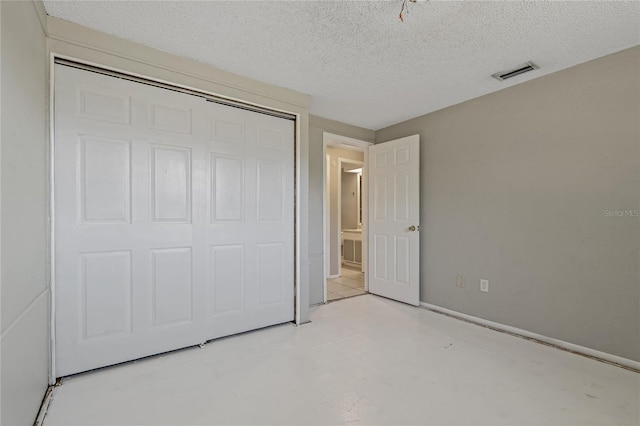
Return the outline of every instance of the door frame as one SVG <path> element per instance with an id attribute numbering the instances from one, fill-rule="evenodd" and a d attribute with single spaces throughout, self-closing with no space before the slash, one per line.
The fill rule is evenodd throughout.
<path id="1" fill-rule="evenodd" d="M 270 111 L 287 114 L 294 117 L 294 159 L 293 163 L 294 183 L 294 275 L 294 315 L 293 322 L 297 325 L 302 325 L 301 269 L 303 265 L 301 239 L 302 230 L 301 191 L 301 170 L 302 136 L 301 131 L 303 127 L 302 116 L 299 112 L 278 108 L 227 96 L 213 91 L 181 84 L 177 82 L 182 72 L 174 71 L 174 81 L 157 78 L 150 75 L 87 60 L 76 55 L 67 55 L 49 49 L 48 82 L 49 97 L 48 102 L 48 130 L 49 134 L 47 186 L 47 212 L 49 216 L 48 231 L 49 242 L 48 247 L 48 273 L 50 296 L 49 323 L 50 321 L 49 385 L 55 385 L 57 379 L 56 368 L 56 325 L 55 321 L 56 315 L 55 248 L 56 243 L 55 228 L 55 155 L 55 67 L 57 59 L 70 61 L 93 68 L 101 69 L 109 73 L 116 73 L 128 76 L 135 80 L 144 80 L 164 86 L 172 86 L 180 90 L 228 101 L 233 105 L 246 105 L 248 109 L 258 112 Z M 154 66 L 161 69 L 161 66 Z"/>
<path id="2" fill-rule="evenodd" d="M 367 177 L 368 157 L 368 148 L 375 143 L 328 132 L 323 132 L 323 146 L 322 150 L 323 166 L 322 186 L 323 194 L 322 222 L 323 240 L 323 303 L 327 304 L 327 280 L 329 277 L 329 242 L 326 237 L 329 231 L 328 226 L 327 214 L 330 206 L 329 199 L 327 195 L 327 183 L 329 162 L 327 156 L 327 147 L 345 145 L 362 150 L 364 154 L 363 167 L 363 175 Z M 366 229 L 369 217 L 367 179 L 363 179 L 363 205 L 365 208 L 363 211 L 363 228 Z M 363 232 L 363 252 L 362 257 L 364 270 L 366 271 L 368 263 L 368 237 L 366 232 Z M 368 291 L 368 274 L 365 273 L 365 291 Z"/>

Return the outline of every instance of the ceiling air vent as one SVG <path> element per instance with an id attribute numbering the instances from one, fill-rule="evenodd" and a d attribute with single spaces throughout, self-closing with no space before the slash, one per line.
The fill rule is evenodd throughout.
<path id="1" fill-rule="evenodd" d="M 537 65 L 530 61 L 513 69 L 492 74 L 492 78 L 493 77 L 500 81 L 503 81 L 516 76 L 539 68 Z"/>

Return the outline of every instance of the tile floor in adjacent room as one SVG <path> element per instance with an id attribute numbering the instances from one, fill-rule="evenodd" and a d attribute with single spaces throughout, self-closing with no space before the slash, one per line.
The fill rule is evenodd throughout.
<path id="1" fill-rule="evenodd" d="M 341 270 L 341 276 L 336 278 L 327 279 L 327 301 L 333 301 L 348 297 L 364 294 L 366 293 L 364 286 L 364 274 L 361 269 L 348 266 L 343 263 Z"/>
<path id="2" fill-rule="evenodd" d="M 298 327 L 286 324 L 210 342 L 202 349 L 197 347 L 68 378 L 56 389 L 44 425 L 190 425 L 197 424 L 306 425 L 362 424 L 487 425 L 636 425 L 639 419 L 640 375 L 631 371 L 461 321 L 420 308 L 413 307 L 371 295 L 364 295 L 312 308 L 311 323 Z"/>

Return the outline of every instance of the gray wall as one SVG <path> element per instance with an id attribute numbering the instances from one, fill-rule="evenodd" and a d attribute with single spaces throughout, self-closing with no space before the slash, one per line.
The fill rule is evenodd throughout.
<path id="1" fill-rule="evenodd" d="M 640 357 L 640 270 L 640 218 L 635 214 L 640 207 L 640 47 L 635 47 L 377 131 L 377 143 L 417 133 L 421 135 L 421 300 L 433 304 L 638 361 Z M 490 293 L 479 292 L 479 279 L 490 280 Z M 456 288 L 456 273 L 466 278 L 466 288 Z M 614 216 L 614 211 L 632 210 L 631 216 Z"/>
<path id="2" fill-rule="evenodd" d="M 35 5 L 30 1 L 1 1 L 1 91 L 2 95 L 1 108 L 1 255 L 1 320 L 2 324 L 1 347 L 1 423 L 8 425 L 33 424 L 48 384 L 49 358 L 49 292 L 47 280 L 46 181 L 46 109 L 47 105 L 45 35 L 39 18 L 43 18 L 41 4 Z"/>
<path id="3" fill-rule="evenodd" d="M 374 141 L 374 131 L 353 126 L 316 116 L 310 115 L 309 138 L 309 258 L 310 262 L 309 291 L 309 299 L 311 305 L 322 303 L 324 299 L 323 288 L 323 220 L 322 216 L 323 190 L 323 131 L 366 141 Z"/>

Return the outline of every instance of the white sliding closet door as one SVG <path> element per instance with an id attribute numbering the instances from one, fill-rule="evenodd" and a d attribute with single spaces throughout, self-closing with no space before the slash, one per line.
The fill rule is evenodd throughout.
<path id="1" fill-rule="evenodd" d="M 54 194 L 56 376 L 63 376 L 184 347 L 214 338 L 294 320 L 294 121 L 206 101 L 204 98 L 62 65 L 55 65 Z"/>

